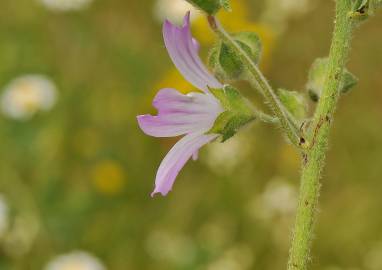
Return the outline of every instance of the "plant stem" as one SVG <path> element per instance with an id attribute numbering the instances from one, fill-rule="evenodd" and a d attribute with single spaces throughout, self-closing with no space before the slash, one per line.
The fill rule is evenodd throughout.
<path id="1" fill-rule="evenodd" d="M 243 49 L 232 38 L 224 29 L 217 20 L 214 16 L 208 16 L 208 20 L 210 25 L 212 29 L 223 41 L 226 44 L 231 48 L 244 64 L 248 71 L 248 79 L 250 83 L 260 90 L 275 115 L 279 120 L 282 127 L 285 131 L 287 135 L 290 140 L 295 146 L 299 146 L 300 142 L 300 137 L 298 131 L 296 122 L 287 111 L 271 87 L 266 79 L 257 66 Z"/>
<path id="2" fill-rule="evenodd" d="M 287 270 L 306 270 L 310 259 L 310 251 L 313 234 L 313 227 L 317 208 L 320 186 L 319 182 L 324 165 L 330 127 L 337 103 L 340 95 L 339 86 L 350 48 L 351 37 L 354 24 L 348 14 L 351 10 L 352 0 L 336 0 L 336 21 L 329 57 L 329 63 L 324 86 L 313 120 L 312 128 L 308 135 L 312 146 L 304 153 L 303 158 L 300 193 L 293 236 Z"/>
<path id="3" fill-rule="evenodd" d="M 270 124 L 279 124 L 280 121 L 279 120 L 277 117 L 274 117 L 257 109 L 252 106 L 252 110 L 255 117 L 256 118 L 263 122 Z"/>

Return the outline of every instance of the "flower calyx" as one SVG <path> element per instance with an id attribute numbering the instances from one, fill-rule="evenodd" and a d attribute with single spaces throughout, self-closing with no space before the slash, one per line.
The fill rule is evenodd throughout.
<path id="1" fill-rule="evenodd" d="M 214 133 L 222 135 L 222 142 L 224 142 L 236 134 L 238 130 L 256 118 L 254 115 L 251 105 L 247 99 L 243 97 L 237 89 L 229 85 L 225 85 L 222 89 L 210 89 L 210 92 L 219 100 L 225 111 L 218 116 L 213 126 L 208 133 Z"/>

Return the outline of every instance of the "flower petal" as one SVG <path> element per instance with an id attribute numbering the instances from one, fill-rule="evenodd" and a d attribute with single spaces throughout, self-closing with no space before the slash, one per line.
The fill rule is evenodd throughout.
<path id="1" fill-rule="evenodd" d="M 148 135 L 158 137 L 171 137 L 199 131 L 204 132 L 208 131 L 212 126 L 218 116 L 223 110 L 218 100 L 210 95 L 195 92 L 184 95 L 174 89 L 167 88 L 159 91 L 153 102 L 154 107 L 158 109 L 158 116 L 146 115 L 141 115 L 137 117 L 141 129 Z"/>
<path id="2" fill-rule="evenodd" d="M 178 27 L 174 25 L 169 21 L 165 21 L 163 28 L 163 35 L 166 47 L 173 62 L 184 77 L 187 80 L 196 87 L 204 92 L 208 93 L 208 86 L 212 88 L 221 88 L 222 84 L 209 72 L 200 59 L 198 54 L 199 44 L 192 38 L 190 27 L 190 13 L 188 12 L 185 17 L 183 27 Z"/>
<path id="3" fill-rule="evenodd" d="M 192 92 L 187 94 L 183 94 L 176 90 L 171 88 L 164 88 L 158 92 L 153 101 L 153 106 L 157 109 L 159 113 L 172 113 L 179 112 L 193 114 L 191 113 L 220 114 L 223 110 L 223 109 L 219 101 L 213 96 L 209 94 L 205 94 L 196 92 Z"/>
<path id="4" fill-rule="evenodd" d="M 202 146 L 210 142 L 220 135 L 214 134 L 210 134 L 206 135 L 202 133 L 192 133 L 185 136 L 175 144 L 163 160 L 157 172 L 155 183 L 155 188 L 151 195 L 152 197 L 157 193 L 161 193 L 164 197 L 171 190 L 174 182 L 179 172 L 195 152 L 199 150 Z"/>

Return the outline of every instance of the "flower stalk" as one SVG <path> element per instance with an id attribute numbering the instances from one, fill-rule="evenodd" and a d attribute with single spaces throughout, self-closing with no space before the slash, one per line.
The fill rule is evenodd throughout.
<path id="1" fill-rule="evenodd" d="M 255 88 L 259 89 L 270 106 L 283 129 L 292 143 L 300 148 L 302 152 L 302 168 L 300 192 L 295 224 L 287 270 L 306 270 L 310 259 L 310 251 L 313 234 L 313 230 L 319 195 L 321 173 L 323 169 L 331 123 L 341 93 L 340 88 L 343 77 L 346 61 L 349 53 L 352 31 L 356 23 L 351 15 L 353 0 L 336 0 L 336 22 L 328 62 L 324 87 L 311 124 L 306 134 L 301 135 L 297 122 L 281 102 L 257 66 L 246 53 L 232 38 L 219 23 L 214 16 L 208 16 L 208 20 L 211 27 L 217 34 L 236 54 L 248 71 L 247 79 Z"/>
<path id="2" fill-rule="evenodd" d="M 351 10 L 352 4 L 352 0 L 336 0 L 336 20 L 329 57 L 326 78 L 321 98 L 320 99 L 313 120 L 312 128 L 309 133 L 309 138 L 312 146 L 304 153 L 303 158 L 300 193 L 293 236 L 287 270 L 305 270 L 308 268 L 315 216 L 317 211 L 318 197 L 319 197 L 321 172 L 323 170 L 330 128 L 338 100 L 341 94 L 339 88 L 341 83 L 346 62 L 350 49 L 350 45 L 354 23 L 352 18 L 348 15 Z"/>
<path id="3" fill-rule="evenodd" d="M 225 30 L 220 24 L 215 16 L 208 16 L 208 21 L 211 28 L 222 40 L 226 44 L 236 53 L 237 57 L 241 60 L 248 71 L 248 80 L 255 88 L 259 89 L 261 93 L 265 98 L 267 102 L 270 106 L 273 112 L 280 122 L 280 124 L 286 133 L 290 141 L 296 146 L 300 147 L 301 141 L 298 129 L 297 121 L 290 115 L 281 102 L 266 79 L 257 66 L 247 53 L 243 50 Z"/>

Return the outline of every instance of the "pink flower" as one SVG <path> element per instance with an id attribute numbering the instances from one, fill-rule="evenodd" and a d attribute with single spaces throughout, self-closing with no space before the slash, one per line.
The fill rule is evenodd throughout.
<path id="1" fill-rule="evenodd" d="M 204 65 L 198 55 L 199 46 L 196 40 L 192 37 L 190 29 L 190 13 L 187 13 L 182 27 L 178 27 L 167 21 L 163 25 L 163 35 L 166 47 L 173 62 L 185 79 L 202 91 L 204 93 L 194 92 L 185 95 L 174 89 L 168 88 L 160 90 L 154 99 L 153 105 L 158 111 L 158 116 L 146 115 L 141 115 L 137 117 L 140 128 L 148 135 L 156 137 L 171 137 L 184 135 L 173 147 L 162 161 L 157 172 L 155 183 L 155 188 L 151 195 L 158 193 L 165 195 L 170 191 L 179 172 L 190 158 L 197 159 L 198 151 L 201 147 L 217 138 L 220 134 L 215 134 L 207 133 L 213 126 L 216 119 L 224 110 L 220 103 L 210 92 L 207 88 L 223 88 L 223 86 L 208 70 Z"/>

